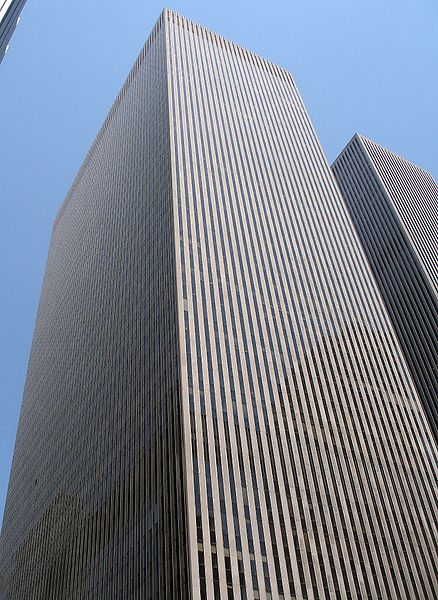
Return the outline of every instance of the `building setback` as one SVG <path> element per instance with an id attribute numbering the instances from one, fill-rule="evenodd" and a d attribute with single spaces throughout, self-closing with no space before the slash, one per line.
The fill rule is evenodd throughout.
<path id="1" fill-rule="evenodd" d="M 368 139 L 356 134 L 342 152 L 333 165 L 332 169 L 346 203 L 374 275 L 428 419 L 436 441 L 438 434 L 438 188 L 432 176 L 424 170 Z"/>
<path id="2" fill-rule="evenodd" d="M 20 14 L 26 1 L 27 0 L 2 0 L 0 3 L 0 63 L 1 63 L 8 48 L 9 42 L 18 23 Z"/>
<path id="3" fill-rule="evenodd" d="M 151 599 L 433 598 L 436 587 L 435 445 L 369 267 L 290 73 L 166 9 L 158 20 L 91 149 L 55 221 L 37 319 L 15 449 L 0 546 L 0 570 L 6 599 L 134 598 Z"/>

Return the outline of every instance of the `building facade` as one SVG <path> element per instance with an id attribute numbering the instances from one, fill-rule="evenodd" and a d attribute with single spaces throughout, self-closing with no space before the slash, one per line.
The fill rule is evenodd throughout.
<path id="1" fill-rule="evenodd" d="M 434 496 L 436 492 L 436 448 L 431 441 L 427 423 L 368 264 L 290 73 L 167 9 L 156 24 L 93 145 L 55 221 L 41 297 L 17 437 L 0 546 L 0 571 L 5 598 L 121 598 L 155 599 L 432 598 L 436 584 Z"/>
<path id="2" fill-rule="evenodd" d="M 348 144 L 334 163 L 332 169 L 368 259 L 404 355 L 436 440 L 438 436 L 438 187 L 432 176 L 427 172 L 363 136 L 356 134 Z"/>
<path id="3" fill-rule="evenodd" d="M 26 0 L 2 0 L 0 3 L 0 63 L 1 63 L 8 48 L 9 42 L 18 23 L 21 12 Z"/>

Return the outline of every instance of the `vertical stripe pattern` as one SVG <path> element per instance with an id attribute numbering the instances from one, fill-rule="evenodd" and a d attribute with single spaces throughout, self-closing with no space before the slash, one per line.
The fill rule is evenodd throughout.
<path id="1" fill-rule="evenodd" d="M 187 482 L 187 520 L 193 598 L 432 598 L 435 584 L 434 447 L 422 443 L 424 418 L 371 273 L 290 74 L 255 55 L 169 11 L 168 49 L 172 166 L 177 262 L 177 285 Z"/>
<path id="2" fill-rule="evenodd" d="M 355 135 L 335 162 L 332 168 L 377 282 L 430 425 L 435 441 L 438 437 L 438 220 L 438 188 L 432 176 L 420 168 L 362 136 Z"/>
<path id="3" fill-rule="evenodd" d="M 0 545 L 0 581 L 8 600 L 108 598 L 148 600 L 272 600 L 352 598 L 432 598 L 436 586 L 435 447 L 425 433 L 424 415 L 370 270 L 290 73 L 166 9 L 156 24 L 93 145 L 55 221 L 29 365 Z"/>
<path id="4" fill-rule="evenodd" d="M 10 600 L 47 600 L 109 598 L 145 600 L 167 598 L 185 600 L 189 597 L 184 498 L 175 293 L 175 271 L 164 16 L 158 21 L 113 106 L 57 216 L 51 242 L 30 359 L 9 486 L 0 547 L 1 597 Z"/>

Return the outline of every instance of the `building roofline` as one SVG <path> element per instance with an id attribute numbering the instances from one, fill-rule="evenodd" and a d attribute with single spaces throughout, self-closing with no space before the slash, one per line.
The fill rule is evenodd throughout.
<path id="1" fill-rule="evenodd" d="M 205 26 L 192 19 L 190 19 L 173 10 L 168 8 L 164 8 L 161 14 L 170 21 L 172 21 L 171 17 L 178 19 L 186 25 L 190 25 L 191 29 L 195 28 L 219 41 L 232 47 L 239 51 L 243 52 L 249 56 L 270 66 L 274 69 L 281 71 L 290 78 L 295 85 L 292 74 L 288 69 L 277 64 L 265 58 L 253 51 L 243 46 Z"/>
<path id="2" fill-rule="evenodd" d="M 356 131 L 351 138 L 345 145 L 339 153 L 335 160 L 333 161 L 332 166 L 334 166 L 343 154 L 346 149 L 356 140 L 362 142 L 368 142 L 377 146 L 383 150 L 411 165 L 413 167 L 421 171 L 434 179 L 432 174 L 428 171 L 410 160 L 366 136 L 357 132 Z M 365 151 L 367 151 L 366 145 L 364 147 Z"/>

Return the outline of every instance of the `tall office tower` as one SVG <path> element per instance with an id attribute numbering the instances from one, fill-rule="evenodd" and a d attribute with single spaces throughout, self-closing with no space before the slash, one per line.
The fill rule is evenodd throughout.
<path id="1" fill-rule="evenodd" d="M 19 17 L 26 0 L 0 0 L 0 63 L 1 63 L 8 48 L 9 42 L 13 34 L 19 19 Z"/>
<path id="2" fill-rule="evenodd" d="M 430 174 L 370 140 L 356 134 L 338 157 L 332 168 L 365 251 L 404 355 L 436 440 L 438 436 L 438 187 Z"/>
<path id="3" fill-rule="evenodd" d="M 164 11 L 147 41 L 56 218 L 39 309 L 18 433 L 2 534 L 0 563 L 6 598 L 100 598 L 182 600 L 329 598 L 433 598 L 436 583 L 435 448 L 427 438 L 427 425 L 371 273 L 290 73 L 172 12 Z"/>

